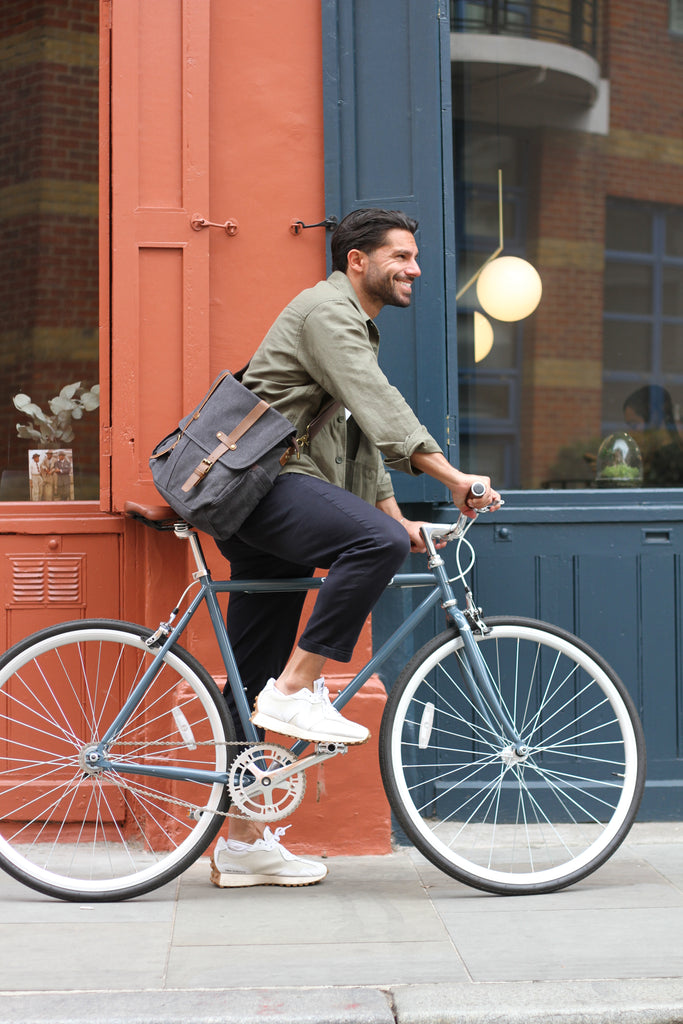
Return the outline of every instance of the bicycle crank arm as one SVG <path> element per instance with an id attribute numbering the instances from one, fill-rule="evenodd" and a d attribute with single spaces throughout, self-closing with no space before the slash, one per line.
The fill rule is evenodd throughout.
<path id="1" fill-rule="evenodd" d="M 332 743 L 317 743 L 315 747 L 316 753 L 296 760 L 289 765 L 278 768 L 271 771 L 259 772 L 255 765 L 251 769 L 257 777 L 258 785 L 270 785 L 279 783 L 300 772 L 304 772 L 315 765 L 339 754 L 344 754 L 348 751 L 346 744 Z"/>

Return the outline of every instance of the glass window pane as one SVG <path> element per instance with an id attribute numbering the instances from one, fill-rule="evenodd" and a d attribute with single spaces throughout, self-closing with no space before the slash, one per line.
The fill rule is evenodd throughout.
<path id="1" fill-rule="evenodd" d="M 462 434 L 460 444 L 460 464 L 465 471 L 476 472 L 486 474 L 494 480 L 501 480 L 506 478 L 506 463 L 510 460 L 512 446 L 509 438 L 484 435 L 475 436 L 470 434 Z"/>
<path id="2" fill-rule="evenodd" d="M 492 382 L 479 380 L 475 383 L 471 380 L 464 379 L 460 391 L 460 415 L 469 419 L 486 420 L 507 420 L 509 416 L 509 387 L 507 382 Z"/>
<path id="3" fill-rule="evenodd" d="M 650 322 L 624 321 L 612 321 L 608 320 L 604 322 L 603 341 L 603 368 L 608 371 L 612 370 L 645 373 L 649 371 L 651 360 L 651 336 L 652 328 Z"/>
<path id="4" fill-rule="evenodd" d="M 605 244 L 607 249 L 619 251 L 642 252 L 649 252 L 652 248 L 652 213 L 650 208 L 627 203 L 613 202 L 607 203 L 606 218 L 606 229 Z"/>
<path id="5" fill-rule="evenodd" d="M 0 31 L 6 63 L 0 65 L 0 95 L 2 123 L 0 187 L 7 200 L 0 204 L 0 242 L 3 264 L 0 305 L 0 500 L 45 502 L 99 498 L 99 443 L 98 382 L 98 4 L 80 3 L 72 21 L 64 20 L 63 2 L 50 0 L 28 6 L 20 18 L 17 4 L 0 4 Z M 71 35 L 79 44 L 66 45 Z"/>
<path id="6" fill-rule="evenodd" d="M 679 210 L 669 210 L 666 214 L 666 251 L 667 255 L 683 258 L 683 211 Z"/>
<path id="7" fill-rule="evenodd" d="M 624 417 L 624 403 L 638 387 L 635 382 L 615 381 L 605 381 L 603 385 L 602 399 L 603 411 L 603 421 L 606 425 L 606 429 L 612 430 L 625 429 L 626 425 Z"/>
<path id="8" fill-rule="evenodd" d="M 664 373 L 683 374 L 683 323 L 678 324 L 662 324 L 662 369 Z"/>
<path id="9" fill-rule="evenodd" d="M 683 316 L 683 267 L 663 265 L 662 284 L 663 294 L 662 298 L 663 314 L 667 316 Z"/>
<path id="10" fill-rule="evenodd" d="M 478 236 L 489 236 L 497 244 L 499 236 L 499 211 L 497 195 L 491 193 L 485 194 L 473 190 L 468 198 L 467 204 L 465 229 L 467 237 Z M 515 234 L 515 223 L 516 207 L 514 203 L 508 200 L 503 201 L 503 218 L 504 236 L 507 240 Z"/>
<path id="11" fill-rule="evenodd" d="M 518 325 L 513 323 L 496 322 L 487 321 L 493 333 L 491 348 L 485 347 L 486 354 L 482 356 L 482 349 L 476 352 L 473 324 L 473 313 L 460 313 L 458 317 L 458 365 L 461 370 L 477 367 L 487 370 L 513 370 L 516 365 L 516 357 Z"/>
<path id="12" fill-rule="evenodd" d="M 669 0 L 669 26 L 671 31 L 678 34 L 679 33 L 683 34 L 683 0 Z"/>
<path id="13" fill-rule="evenodd" d="M 622 263 L 610 261 L 605 265 L 604 280 L 604 307 L 606 313 L 638 314 L 644 317 L 652 312 L 652 270 L 650 265 L 627 262 Z"/>
<path id="14" fill-rule="evenodd" d="M 498 168 L 502 170 L 504 187 L 510 187 L 524 184 L 522 149 L 514 137 L 503 134 L 476 130 L 466 128 L 464 146 L 456 152 L 456 162 L 461 169 L 460 178 L 468 184 L 479 184 L 497 188 Z"/>

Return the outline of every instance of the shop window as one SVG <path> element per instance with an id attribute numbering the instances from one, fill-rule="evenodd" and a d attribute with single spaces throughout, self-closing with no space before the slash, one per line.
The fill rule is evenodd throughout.
<path id="1" fill-rule="evenodd" d="M 0 8 L 0 155 L 0 236 L 3 254 L 0 292 L 0 501 L 98 499 L 98 106 L 98 5 L 86 0 L 71 0 L 66 8 L 61 0 L 30 5 L 20 0 L 4 0 Z"/>
<path id="2" fill-rule="evenodd" d="M 474 313 L 479 311 L 475 289 L 470 287 L 459 302 L 457 320 L 460 441 L 460 465 L 466 470 L 485 471 L 506 487 L 519 487 L 519 401 L 522 331 L 519 324 L 496 322 L 494 329 L 494 342 L 484 357 L 477 347 L 474 329 Z M 486 126 L 455 124 L 457 287 L 468 281 L 497 246 L 499 237 L 498 166 L 503 172 L 503 223 L 506 255 L 524 255 L 527 209 L 527 145 L 523 136 L 499 134 Z"/>
<path id="3" fill-rule="evenodd" d="M 681 428 L 683 410 L 683 209 L 608 199 L 606 215 L 604 298 L 603 398 L 603 432 L 628 428 L 642 449 L 645 486 L 683 486 L 683 438 Z"/>

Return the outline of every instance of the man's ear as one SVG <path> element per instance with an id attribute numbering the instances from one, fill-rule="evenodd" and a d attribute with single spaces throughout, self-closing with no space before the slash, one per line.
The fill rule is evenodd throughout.
<path id="1" fill-rule="evenodd" d="M 347 255 L 347 270 L 351 270 L 355 272 L 363 272 L 367 259 L 367 254 L 361 250 L 357 249 L 351 249 Z"/>

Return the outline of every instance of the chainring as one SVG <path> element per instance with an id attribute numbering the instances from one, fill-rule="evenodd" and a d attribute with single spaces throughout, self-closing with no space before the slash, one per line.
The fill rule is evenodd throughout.
<path id="1" fill-rule="evenodd" d="M 248 817 L 260 821 L 277 821 L 290 815 L 300 804 L 305 792 L 306 784 L 305 772 L 297 771 L 286 778 L 271 780 L 268 775 L 281 769 L 285 769 L 294 764 L 296 759 L 289 750 L 275 744 L 261 743 L 248 746 L 234 759 L 229 773 L 228 786 L 232 802 Z"/>

